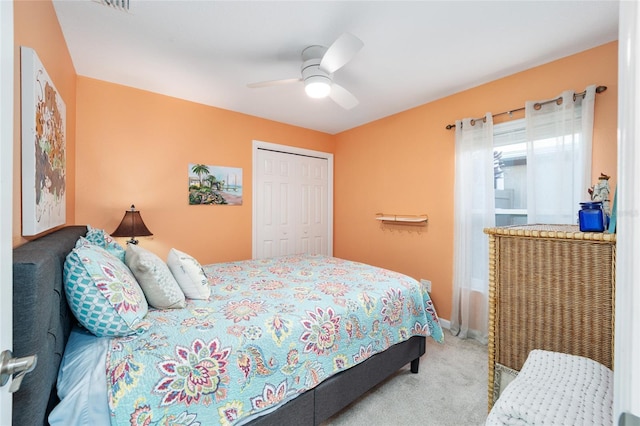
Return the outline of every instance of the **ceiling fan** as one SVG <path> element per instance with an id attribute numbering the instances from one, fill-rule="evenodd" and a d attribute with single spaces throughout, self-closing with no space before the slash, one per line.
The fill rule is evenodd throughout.
<path id="1" fill-rule="evenodd" d="M 351 61 L 364 44 L 360 39 L 349 33 L 344 33 L 332 44 L 327 48 L 323 46 L 313 45 L 305 48 L 302 52 L 301 78 L 295 78 L 260 82 L 248 84 L 249 88 L 258 88 L 293 83 L 304 82 L 306 95 L 315 98 L 322 98 L 328 96 L 339 105 L 346 109 L 351 109 L 358 105 L 358 100 L 353 94 L 343 87 L 333 82 L 333 73 Z"/>

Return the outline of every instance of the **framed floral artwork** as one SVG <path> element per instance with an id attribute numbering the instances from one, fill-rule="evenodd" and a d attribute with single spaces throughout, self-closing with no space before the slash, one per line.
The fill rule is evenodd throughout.
<path id="1" fill-rule="evenodd" d="M 27 236 L 36 235 L 54 227 L 65 224 L 66 220 L 66 109 L 64 101 L 34 50 L 23 46 L 21 50 L 22 122 L 22 235 Z"/>

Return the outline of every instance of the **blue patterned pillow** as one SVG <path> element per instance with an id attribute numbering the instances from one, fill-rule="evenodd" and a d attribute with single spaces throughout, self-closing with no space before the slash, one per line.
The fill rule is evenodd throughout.
<path id="1" fill-rule="evenodd" d="M 64 277 L 65 291 L 70 308 L 78 320 L 85 328 L 98 337 L 115 337 L 124 336 L 144 331 L 148 327 L 148 323 L 143 320 L 148 310 L 147 302 L 139 285 L 126 265 L 116 257 L 100 247 L 90 244 L 79 244 L 67 256 L 64 266 Z"/>
<path id="2" fill-rule="evenodd" d="M 115 256 L 123 262 L 125 261 L 125 249 L 106 232 L 102 229 L 94 228 L 87 224 L 87 232 L 84 238 L 91 243 L 103 248 Z"/>

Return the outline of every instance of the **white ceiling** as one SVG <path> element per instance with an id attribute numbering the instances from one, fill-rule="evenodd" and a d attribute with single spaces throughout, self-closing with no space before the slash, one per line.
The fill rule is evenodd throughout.
<path id="1" fill-rule="evenodd" d="M 52 0 L 75 67 L 77 74 L 333 134 L 376 120 L 519 71 L 615 40 L 618 35 L 618 1 L 314 1 L 200 1 L 130 0 L 130 10 L 125 12 L 100 4 L 98 0 Z M 302 83 L 255 89 L 246 87 L 247 83 L 300 77 L 301 53 L 305 47 L 315 44 L 329 46 L 342 32 L 349 32 L 364 41 L 364 46 L 352 61 L 335 73 L 334 81 L 351 91 L 361 103 L 352 110 L 344 110 L 329 99 L 310 99 L 305 95 Z"/>

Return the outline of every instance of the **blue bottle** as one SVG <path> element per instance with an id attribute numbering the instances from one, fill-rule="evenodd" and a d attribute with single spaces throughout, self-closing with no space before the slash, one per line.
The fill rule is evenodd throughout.
<path id="1" fill-rule="evenodd" d="M 602 202 L 584 202 L 580 203 L 581 209 L 579 212 L 579 227 L 581 232 L 604 232 L 605 228 L 605 217 Z"/>

